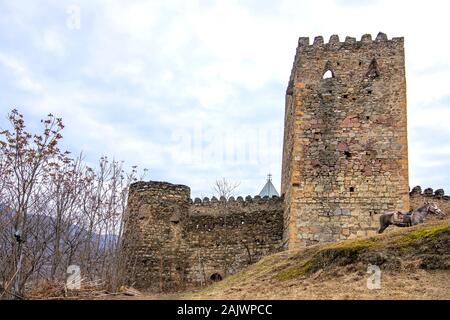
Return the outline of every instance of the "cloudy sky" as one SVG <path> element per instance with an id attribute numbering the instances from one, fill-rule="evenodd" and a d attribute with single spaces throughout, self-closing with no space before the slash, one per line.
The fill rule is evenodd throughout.
<path id="1" fill-rule="evenodd" d="M 0 128 L 7 126 L 6 115 L 11 108 L 17 108 L 24 114 L 31 130 L 38 128 L 38 119 L 51 112 L 65 120 L 64 147 L 75 153 L 84 151 L 87 161 L 93 164 L 103 154 L 149 170 L 149 179 L 190 185 L 194 196 L 209 196 L 214 180 L 223 177 L 240 183 L 239 194 L 257 194 L 263 186 L 267 172 L 273 174 L 275 184 L 279 189 L 284 109 L 284 94 L 293 60 L 298 37 L 338 34 L 342 40 L 348 35 L 359 38 L 366 32 L 374 36 L 381 30 L 389 36 L 405 36 L 407 64 L 410 184 L 450 190 L 450 44 L 448 32 L 450 28 L 450 6 L 447 1 L 338 0 L 312 1 L 291 0 L 281 1 L 258 0 L 188 1 L 95 0 L 13 1 L 0 0 Z"/>

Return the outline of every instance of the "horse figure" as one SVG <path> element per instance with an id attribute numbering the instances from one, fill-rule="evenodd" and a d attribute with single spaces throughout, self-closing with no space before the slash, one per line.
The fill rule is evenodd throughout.
<path id="1" fill-rule="evenodd" d="M 402 212 L 398 211 L 384 212 L 380 217 L 380 227 L 377 233 L 381 233 L 390 225 L 394 225 L 400 227 L 408 227 L 422 223 L 423 223 L 426 217 L 429 213 L 434 214 L 442 214 L 442 212 L 435 204 L 426 202 L 421 206 L 409 212 Z"/>

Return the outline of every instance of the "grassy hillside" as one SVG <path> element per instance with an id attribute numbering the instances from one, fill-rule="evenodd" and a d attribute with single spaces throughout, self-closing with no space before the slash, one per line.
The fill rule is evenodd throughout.
<path id="1" fill-rule="evenodd" d="M 257 263 L 238 273 L 202 290 L 183 294 L 178 298 L 193 299 L 450 299 L 450 220 L 446 219 L 425 224 L 410 228 L 391 228 L 387 234 L 329 244 L 316 245 L 303 250 L 283 252 L 266 257 Z M 367 268 L 369 264 L 381 266 L 381 289 L 371 290 L 367 289 Z"/>

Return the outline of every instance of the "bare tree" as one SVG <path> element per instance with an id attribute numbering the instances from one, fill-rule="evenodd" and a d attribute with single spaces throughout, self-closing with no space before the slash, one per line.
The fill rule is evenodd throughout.
<path id="1" fill-rule="evenodd" d="M 216 180 L 213 189 L 214 194 L 220 199 L 222 214 L 224 218 L 224 227 L 227 227 L 227 218 L 229 214 L 229 205 L 228 200 L 236 195 L 240 182 L 234 182 L 230 181 L 225 178 L 220 179 L 222 180 Z M 227 231 L 224 234 L 224 263 L 225 261 L 224 269 L 225 277 L 228 273 L 230 267 L 233 262 L 233 257 L 229 250 L 230 246 L 230 239 Z"/>
<path id="2" fill-rule="evenodd" d="M 12 286 L 12 296 L 21 296 L 29 273 L 24 267 L 30 267 L 26 257 L 33 251 L 27 246 L 28 235 L 30 235 L 28 223 L 28 219 L 32 209 L 37 207 L 38 202 L 43 200 L 39 191 L 41 184 L 45 183 L 48 173 L 48 169 L 53 166 L 57 166 L 61 162 L 67 161 L 66 154 L 60 151 L 58 147 L 58 142 L 62 137 L 60 132 L 64 127 L 61 119 L 49 114 L 47 118 L 41 121 L 43 125 L 43 133 L 39 135 L 32 135 L 26 131 L 23 116 L 14 109 L 8 116 L 13 131 L 5 130 L 0 133 L 6 139 L 0 142 L 0 149 L 5 166 L 3 172 L 8 194 L 7 197 L 13 210 L 13 225 L 11 237 L 15 239 L 11 244 L 12 255 L 9 268 L 11 278 L 8 282 L 8 286 Z"/>
<path id="3" fill-rule="evenodd" d="M 219 180 L 216 180 L 213 186 L 213 192 L 219 199 L 223 197 L 226 200 L 233 196 L 236 196 L 237 191 L 240 184 L 239 182 L 234 182 L 230 181 L 225 178 L 223 178 Z"/>
<path id="4" fill-rule="evenodd" d="M 62 138 L 61 132 L 64 127 L 62 120 L 50 114 L 42 121 L 43 129 L 42 134 L 32 134 L 26 131 L 25 123 L 22 115 L 16 110 L 12 110 L 8 117 L 12 129 L 0 131 L 0 297 L 23 298 L 27 287 L 41 280 L 65 281 L 67 267 L 73 264 L 80 266 L 83 278 L 89 280 L 100 280 L 114 289 L 119 275 L 118 266 L 119 252 L 123 223 L 123 215 L 126 206 L 129 184 L 146 175 L 146 170 L 139 176 L 135 165 L 131 170 L 125 170 L 123 162 L 109 159 L 105 156 L 100 159 L 97 169 L 93 169 L 83 163 L 82 153 L 74 159 L 69 157 L 70 152 L 62 152 L 57 145 Z"/>

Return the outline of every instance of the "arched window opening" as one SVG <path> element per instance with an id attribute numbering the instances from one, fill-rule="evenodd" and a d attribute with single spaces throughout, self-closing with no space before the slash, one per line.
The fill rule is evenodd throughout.
<path id="1" fill-rule="evenodd" d="M 218 273 L 214 273 L 210 276 L 210 280 L 214 282 L 217 282 L 222 280 L 222 276 Z"/>
<path id="2" fill-rule="evenodd" d="M 329 79 L 334 78 L 335 75 L 334 75 L 332 63 L 329 61 L 327 61 L 324 68 L 323 79 Z"/>
<path id="3" fill-rule="evenodd" d="M 327 70 L 323 75 L 323 79 L 328 79 L 333 78 L 333 75 L 331 70 Z"/>

